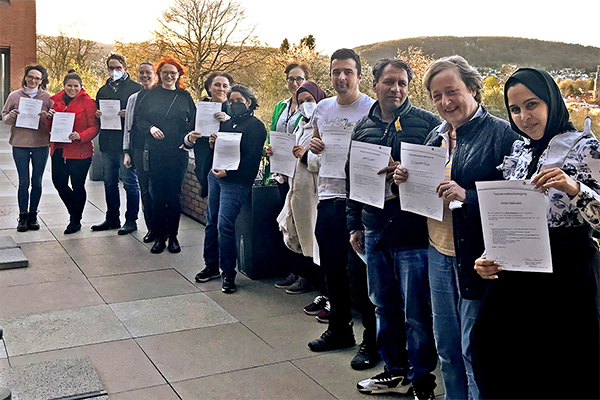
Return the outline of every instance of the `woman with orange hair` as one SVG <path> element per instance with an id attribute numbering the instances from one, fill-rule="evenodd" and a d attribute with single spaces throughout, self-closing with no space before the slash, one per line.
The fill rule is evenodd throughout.
<path id="1" fill-rule="evenodd" d="M 149 172 L 151 193 L 155 218 L 156 239 L 151 249 L 151 253 L 162 253 L 167 246 L 166 239 L 168 234 L 168 252 L 177 253 L 181 251 L 177 238 L 181 208 L 181 189 L 188 162 L 188 152 L 180 148 L 186 135 L 194 130 L 196 106 L 181 79 L 187 70 L 174 57 L 166 56 L 156 64 L 157 83 L 153 89 L 146 92 L 142 98 L 137 100 L 134 125 L 141 137 L 145 137 L 143 168 Z"/>

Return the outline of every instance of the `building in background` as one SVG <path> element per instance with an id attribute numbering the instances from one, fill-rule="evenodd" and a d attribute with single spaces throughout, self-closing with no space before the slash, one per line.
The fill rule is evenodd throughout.
<path id="1" fill-rule="evenodd" d="M 0 0 L 0 107 L 2 107 L 6 98 L 11 91 L 16 89 L 21 85 L 23 71 L 25 66 L 36 62 L 36 0 Z"/>

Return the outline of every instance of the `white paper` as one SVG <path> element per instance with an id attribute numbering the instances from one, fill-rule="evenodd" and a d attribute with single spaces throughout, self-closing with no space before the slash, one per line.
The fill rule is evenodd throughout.
<path id="1" fill-rule="evenodd" d="M 487 258 L 497 261 L 504 270 L 531 272 L 552 272 L 552 263 L 547 218 L 547 200 L 544 194 L 535 190 L 529 181 L 519 180 L 476 182 Z"/>
<path id="2" fill-rule="evenodd" d="M 241 158 L 241 152 L 240 147 L 241 143 L 242 133 L 232 132 L 218 132 L 214 148 L 214 155 L 212 168 L 220 170 L 237 170 L 239 166 Z"/>
<path id="3" fill-rule="evenodd" d="M 401 143 L 401 163 L 409 173 L 407 181 L 399 185 L 399 195 L 402 210 L 410 212 L 440 221 L 443 219 L 443 199 L 439 197 L 436 191 L 437 187 L 445 178 L 446 149 L 442 148 L 408 143 Z"/>
<path id="4" fill-rule="evenodd" d="M 218 133 L 220 126 L 220 122 L 214 118 L 215 114 L 221 111 L 222 103 L 214 102 L 199 101 L 196 105 L 197 109 L 196 110 L 195 131 L 201 133 L 203 137 L 210 137 L 214 133 Z"/>
<path id="5" fill-rule="evenodd" d="M 350 185 L 350 199 L 369 205 L 383 209 L 386 196 L 386 174 L 377 174 L 377 172 L 389 165 L 391 151 L 391 147 L 356 141 L 352 141 L 350 149 L 349 171 Z"/>
<path id="6" fill-rule="evenodd" d="M 65 112 L 55 112 L 52 119 L 52 123 L 50 141 L 53 142 L 69 143 L 73 142 L 68 138 L 73 132 L 74 123 L 75 119 L 75 113 Z"/>
<path id="7" fill-rule="evenodd" d="M 324 150 L 321 155 L 321 164 L 319 172 L 319 177 L 332 178 L 338 178 L 345 179 L 345 165 L 347 161 L 349 147 L 351 139 L 352 129 L 346 129 L 342 127 L 326 126 L 320 131 L 321 139 L 325 146 Z"/>
<path id="8" fill-rule="evenodd" d="M 118 114 L 121 109 L 120 100 L 99 100 L 99 108 L 102 113 L 100 120 L 101 129 L 106 130 L 120 130 L 122 125 L 121 124 L 121 118 Z"/>
<path id="9" fill-rule="evenodd" d="M 294 146 L 296 145 L 296 135 L 283 132 L 270 131 L 270 144 L 274 153 L 270 158 L 270 171 L 274 173 L 279 173 L 287 176 L 293 178 L 295 173 L 295 169 L 297 164 L 297 160 L 292 151 Z"/>
<path id="10" fill-rule="evenodd" d="M 21 97 L 19 100 L 19 105 L 18 107 L 19 113 L 16 120 L 15 126 L 21 128 L 34 129 L 38 130 L 39 126 L 40 119 L 39 115 L 42 109 L 43 101 L 39 99 L 34 99 L 27 97 Z"/>

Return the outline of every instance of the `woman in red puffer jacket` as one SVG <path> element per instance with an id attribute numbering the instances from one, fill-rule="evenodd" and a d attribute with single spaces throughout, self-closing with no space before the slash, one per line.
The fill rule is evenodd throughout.
<path id="1" fill-rule="evenodd" d="M 51 131 L 52 119 L 55 112 L 66 112 L 75 113 L 73 131 L 69 136 L 70 143 L 52 142 L 53 138 L 51 137 L 52 180 L 54 185 L 70 214 L 70 221 L 64 233 L 69 234 L 79 231 L 81 227 L 81 219 L 86 200 L 85 181 L 91 164 L 93 153 L 93 146 L 92 141 L 99 132 L 99 125 L 95 113 L 97 109 L 95 101 L 83 90 L 81 77 L 72 69 L 64 78 L 64 89 L 50 98 L 54 101 L 52 109 L 47 114 L 47 126 Z M 70 178 L 71 186 L 68 185 Z"/>

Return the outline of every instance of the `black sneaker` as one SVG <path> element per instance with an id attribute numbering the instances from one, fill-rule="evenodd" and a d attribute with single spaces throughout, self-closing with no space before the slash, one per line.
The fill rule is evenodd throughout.
<path id="1" fill-rule="evenodd" d="M 423 376 L 417 381 L 413 383 L 413 387 L 414 397 L 415 400 L 433 400 L 435 397 L 434 391 L 437 385 L 435 382 L 435 375 L 431 374 L 428 374 Z"/>
<path id="2" fill-rule="evenodd" d="M 236 291 L 235 278 L 230 276 L 223 276 L 222 279 L 222 292 L 225 293 L 232 293 Z"/>
<path id="3" fill-rule="evenodd" d="M 320 352 L 329 351 L 353 347 L 356 343 L 351 325 L 346 333 L 334 333 L 328 329 L 318 338 L 308 343 L 308 347 L 315 352 Z"/>
<path id="4" fill-rule="evenodd" d="M 303 310 L 307 315 L 315 315 L 319 314 L 319 312 L 325 308 L 328 299 L 327 297 L 322 295 L 317 295 L 311 303 L 304 307 Z"/>
<path id="5" fill-rule="evenodd" d="M 287 288 L 295 283 L 298 278 L 299 277 L 295 274 L 293 273 L 289 273 L 286 278 L 282 280 L 276 282 L 274 286 L 277 288 L 283 289 Z"/>
<path id="6" fill-rule="evenodd" d="M 314 285 L 308 280 L 307 279 L 302 277 L 298 277 L 298 279 L 291 285 L 286 289 L 286 293 L 289 294 L 300 294 L 305 293 L 314 289 Z"/>
<path id="7" fill-rule="evenodd" d="M 408 394 L 411 390 L 411 385 L 406 375 L 402 375 L 394 376 L 385 370 L 384 372 L 364 380 L 357 383 L 357 388 L 360 393 L 367 394 L 391 393 Z"/>
<path id="8" fill-rule="evenodd" d="M 202 271 L 201 271 L 195 276 L 195 280 L 198 282 L 204 282 L 220 277 L 220 273 L 218 268 L 205 267 Z"/>
<path id="9" fill-rule="evenodd" d="M 350 365 L 352 369 L 359 370 L 363 370 L 368 369 L 374 367 L 381 358 L 375 345 L 367 344 L 364 340 L 360 345 L 359 349 L 357 353 L 351 361 Z"/>

